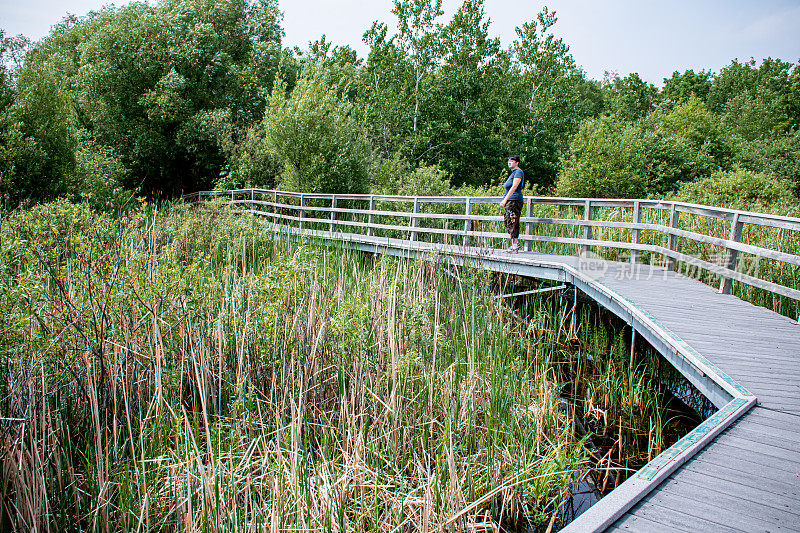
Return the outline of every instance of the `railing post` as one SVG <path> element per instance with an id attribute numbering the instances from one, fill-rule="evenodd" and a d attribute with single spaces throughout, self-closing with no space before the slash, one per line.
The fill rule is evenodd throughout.
<path id="1" fill-rule="evenodd" d="M 413 214 L 415 215 L 419 213 L 419 198 L 415 196 L 414 201 L 413 210 Z M 411 227 L 416 229 L 417 225 L 417 216 L 411 216 Z M 410 241 L 416 241 L 417 237 L 417 232 L 413 230 L 410 234 Z"/>
<path id="2" fill-rule="evenodd" d="M 592 212 L 591 200 L 586 198 L 585 202 L 584 215 L 584 221 L 591 221 L 593 213 Z M 592 227 L 588 225 L 584 226 L 583 236 L 584 240 L 588 240 L 592 238 Z M 590 245 L 582 245 L 582 256 L 588 253 L 590 249 Z"/>
<path id="3" fill-rule="evenodd" d="M 337 206 L 337 200 L 336 195 L 332 195 L 331 208 L 332 208 L 330 218 L 331 222 L 329 228 L 329 230 L 332 234 L 334 230 L 334 225 L 333 221 L 336 220 L 336 214 L 335 210 Z"/>
<path id="4" fill-rule="evenodd" d="M 733 218 L 730 232 L 728 240 L 735 242 L 740 242 L 743 227 L 743 223 L 739 219 L 739 213 L 735 213 Z M 732 249 L 726 247 L 724 256 L 723 267 L 730 270 L 736 270 L 738 263 L 738 250 Z M 732 279 L 723 275 L 720 281 L 719 292 L 723 294 L 730 294 L 732 289 Z"/>
<path id="5" fill-rule="evenodd" d="M 251 198 L 250 200 L 251 204 L 251 208 L 253 208 L 254 204 L 254 189 L 251 189 Z"/>
<path id="6" fill-rule="evenodd" d="M 464 224 L 464 231 L 463 246 L 465 247 L 469 246 L 470 238 L 469 233 L 472 228 L 471 220 L 472 210 L 472 203 L 470 198 L 466 198 L 465 214 L 466 218 Z"/>
<path id="7" fill-rule="evenodd" d="M 635 199 L 633 207 L 633 223 L 637 225 L 641 223 L 641 205 L 639 201 Z M 640 230 L 636 228 L 632 229 L 631 243 L 635 245 L 640 244 Z M 630 263 L 634 264 L 638 262 L 639 254 L 639 249 L 630 249 Z"/>
<path id="8" fill-rule="evenodd" d="M 306 199 L 305 197 L 301 192 L 300 201 L 299 219 L 300 217 L 299 225 L 299 229 L 303 230 L 305 225 L 304 223 L 305 213 Z"/>
<path id="9" fill-rule="evenodd" d="M 678 225 L 680 212 L 676 208 L 675 202 L 672 202 L 671 207 L 669 224 L 670 228 L 677 228 Z M 677 270 L 677 262 L 674 258 L 670 257 L 665 254 L 665 267 L 669 270 L 673 271 Z M 668 250 L 672 251 L 676 251 L 677 247 L 677 236 L 672 233 L 668 234 Z"/>
<path id="10" fill-rule="evenodd" d="M 533 216 L 533 200 L 530 196 L 527 200 L 527 217 L 530 218 Z M 529 221 L 526 224 L 526 229 L 525 234 L 529 237 L 531 237 L 533 233 L 533 223 Z M 533 251 L 533 241 L 529 238 L 525 243 L 525 251 Z"/>
<path id="11" fill-rule="evenodd" d="M 374 195 L 371 195 L 369 201 L 369 211 L 368 222 L 369 226 L 367 229 L 367 236 L 374 236 L 375 232 L 372 226 L 374 223 L 374 212 L 376 205 L 376 203 Z"/>

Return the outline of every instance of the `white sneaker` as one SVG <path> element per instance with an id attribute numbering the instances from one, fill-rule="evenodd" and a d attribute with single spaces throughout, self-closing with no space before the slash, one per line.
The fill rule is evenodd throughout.
<path id="1" fill-rule="evenodd" d="M 517 242 L 516 244 L 512 244 L 506 251 L 506 253 L 516 253 L 518 252 L 520 248 Z"/>

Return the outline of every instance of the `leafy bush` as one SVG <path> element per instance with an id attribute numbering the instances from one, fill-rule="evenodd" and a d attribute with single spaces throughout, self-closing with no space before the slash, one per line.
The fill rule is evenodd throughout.
<path id="1" fill-rule="evenodd" d="M 20 200 L 48 201 L 75 190 L 75 184 L 68 178 L 74 174 L 76 141 L 73 110 L 68 99 L 64 81 L 49 68 L 25 68 L 20 73 L 16 85 L 16 99 L 8 108 L 0 111 L 0 170 L 3 175 L 2 192 L 9 194 L 12 205 L 16 205 Z"/>
<path id="2" fill-rule="evenodd" d="M 758 173 L 746 170 L 737 169 L 732 171 L 719 171 L 707 177 L 683 184 L 676 195 L 680 200 L 696 203 L 726 207 L 772 211 L 776 204 L 787 204 L 797 203 L 792 191 L 792 184 L 788 181 L 762 173 Z"/>
<path id="3" fill-rule="evenodd" d="M 627 123 L 615 117 L 605 117 L 585 121 L 573 139 L 569 158 L 565 159 L 557 184 L 557 192 L 562 195 L 596 197 L 639 197 L 664 194 L 674 191 L 680 182 L 691 180 L 697 176 L 706 176 L 718 170 L 729 168 L 733 151 L 725 137 L 719 121 L 698 98 L 691 97 L 685 104 L 678 106 L 670 113 L 657 112 L 635 122 Z"/>
<path id="4" fill-rule="evenodd" d="M 76 158 L 75 179 L 78 188 L 76 196 L 87 202 L 96 211 L 106 211 L 120 208 L 131 199 L 133 192 L 124 188 L 126 181 L 130 179 L 130 171 L 110 147 L 96 143 L 87 132 L 81 130 L 78 135 L 78 147 L 75 154 Z"/>
<path id="5" fill-rule="evenodd" d="M 661 121 L 667 134 L 672 137 L 681 154 L 685 166 L 695 174 L 708 175 L 720 168 L 729 168 L 732 151 L 725 137 L 723 127 L 718 117 L 711 113 L 706 106 L 699 98 L 692 96 L 683 104 L 678 106 L 671 112 L 662 116 Z"/>
<path id="6" fill-rule="evenodd" d="M 684 164 L 680 148 L 672 138 L 666 137 L 659 121 L 650 118 L 627 125 L 611 116 L 585 121 L 572 143 L 570 157 L 563 161 L 563 167 L 557 183 L 557 193 L 566 196 L 601 197 L 635 197 L 668 190 L 688 172 Z"/>
<path id="7" fill-rule="evenodd" d="M 263 122 L 264 140 L 269 154 L 281 167 L 279 178 L 280 185 L 290 190 L 327 193 L 365 193 L 369 188 L 368 170 L 371 157 L 371 149 L 362 129 L 353 116 L 353 105 L 339 97 L 337 89 L 332 86 L 321 64 L 313 64 L 308 67 L 287 100 L 282 84 L 273 90 Z"/>
<path id="8" fill-rule="evenodd" d="M 264 123 L 260 123 L 247 130 L 242 138 L 236 143 L 226 141 L 227 153 L 227 163 L 220 173 L 215 188 L 219 190 L 224 190 L 257 187 L 272 189 L 276 186 L 279 175 L 280 167 L 269 151 L 266 143 Z"/>
<path id="9" fill-rule="evenodd" d="M 430 166 L 424 165 L 412 170 L 408 162 L 404 159 L 397 157 L 390 159 L 381 160 L 373 169 L 373 192 L 377 194 L 419 196 L 439 196 L 452 195 L 452 191 L 448 174 L 437 165 Z"/>
<path id="10" fill-rule="evenodd" d="M 748 141 L 741 137 L 736 137 L 733 142 L 736 160 L 742 167 L 757 172 L 771 174 L 778 178 L 788 180 L 792 183 L 796 193 L 800 193 L 800 129 L 788 135 L 771 135 Z"/>

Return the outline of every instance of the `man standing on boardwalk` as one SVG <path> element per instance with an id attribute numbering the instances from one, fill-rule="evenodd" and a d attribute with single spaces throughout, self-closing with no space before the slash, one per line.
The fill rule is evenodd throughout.
<path id="1" fill-rule="evenodd" d="M 504 221 L 512 243 L 507 253 L 516 253 L 519 249 L 518 239 L 520 226 L 520 217 L 524 199 L 522 193 L 525 180 L 524 172 L 519 168 L 520 160 L 519 156 L 515 155 L 510 155 L 507 163 L 511 173 L 506 181 L 504 185 L 505 191 L 505 195 L 500 204 L 501 207 L 505 208 Z"/>

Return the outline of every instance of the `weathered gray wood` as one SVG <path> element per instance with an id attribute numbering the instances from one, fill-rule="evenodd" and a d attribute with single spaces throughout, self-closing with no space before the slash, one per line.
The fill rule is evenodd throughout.
<path id="1" fill-rule="evenodd" d="M 527 218 L 529 219 L 533 217 L 533 213 L 534 207 L 533 199 L 529 197 L 527 200 L 527 211 L 526 209 Z M 526 222 L 526 235 L 533 235 L 533 223 L 529 221 L 530 222 Z M 530 252 L 533 248 L 533 240 L 525 240 L 525 250 Z"/>
<path id="2" fill-rule="evenodd" d="M 714 497 L 716 492 L 737 498 L 743 502 L 749 502 L 762 507 L 765 513 L 770 513 L 774 516 L 782 516 L 785 523 L 791 523 L 800 520 L 800 515 L 797 504 L 794 500 L 778 497 L 774 494 L 758 487 L 745 486 L 735 481 L 728 481 L 715 478 L 687 470 L 683 470 L 677 473 L 677 478 L 671 479 L 670 482 L 678 482 L 680 485 L 672 485 L 671 490 L 678 492 L 689 491 L 688 486 L 697 487 L 708 492 L 709 498 Z"/>
<path id="3" fill-rule="evenodd" d="M 586 198 L 584 208 L 584 221 L 591 221 L 593 213 L 592 200 Z M 588 241 L 592 239 L 592 227 L 586 224 L 583 228 L 583 240 Z M 587 254 L 590 250 L 590 246 L 585 244 L 582 247 L 582 253 Z"/>
<path id="4" fill-rule="evenodd" d="M 558 237 L 531 236 L 529 240 L 523 239 L 529 248 L 535 240 L 568 244 L 579 244 L 584 251 L 591 246 L 600 246 L 634 250 L 645 250 L 663 253 L 668 267 L 674 269 L 678 261 L 682 261 L 694 268 L 699 268 L 710 271 L 729 280 L 735 280 L 792 298 L 800 299 L 800 291 L 762 280 L 742 273 L 734 272 L 727 268 L 683 254 L 677 253 L 675 249 L 677 235 L 725 246 L 734 251 L 745 251 L 766 257 L 800 265 L 800 257 L 794 255 L 735 242 L 702 235 L 672 227 L 666 228 L 668 234 L 668 245 L 666 249 L 658 246 L 637 246 L 634 241 L 627 246 L 617 243 L 584 239 L 573 239 Z M 413 213 L 391 212 L 394 216 L 406 216 L 412 218 L 411 227 L 418 226 L 418 218 L 460 218 L 467 219 L 467 215 L 431 214 L 433 215 L 419 214 L 420 197 L 415 202 L 416 209 Z M 602 224 L 616 227 L 635 226 L 629 223 L 602 222 L 589 220 L 566 220 L 562 223 L 577 224 Z M 676 208 L 679 204 L 671 203 L 670 225 L 676 225 L 680 211 Z M 585 217 L 591 218 L 592 205 L 593 200 L 584 200 Z M 484 220 L 498 220 L 502 218 L 482 216 L 473 218 Z M 658 225 L 639 225 L 643 228 L 664 228 Z M 584 235 L 590 234 L 591 230 L 584 226 Z M 484 233 L 484 237 L 497 238 L 493 235 Z M 412 232 L 413 241 L 418 232 Z M 535 205 L 532 198 L 529 206 Z M 588 202 L 589 208 L 585 208 Z M 359 210 L 347 210 L 355 212 Z"/>
<path id="5" fill-rule="evenodd" d="M 629 243 L 544 236 L 526 236 L 520 235 L 521 240 L 529 239 L 536 241 L 583 245 L 584 249 L 594 245 L 608 248 L 615 248 L 628 249 L 634 246 L 641 250 L 659 252 L 674 259 L 698 266 L 715 273 L 727 275 L 735 280 L 791 298 L 800 300 L 800 291 L 769 282 L 735 271 L 731 271 L 717 265 L 683 254 L 657 246 L 647 245 L 636 245 Z M 418 228 L 416 224 L 417 217 L 412 217 L 411 228 L 411 241 L 415 241 L 418 232 L 445 234 L 455 234 L 457 230 L 447 230 L 435 228 Z M 505 234 L 494 232 L 473 232 L 470 234 L 487 238 L 504 238 Z M 403 226 L 384 225 L 388 229 L 396 229 L 400 231 L 407 231 Z M 347 222 L 347 224 L 353 226 L 367 226 L 363 223 Z"/>
<path id="6" fill-rule="evenodd" d="M 671 228 L 677 228 L 677 226 L 679 221 L 680 211 L 676 209 L 674 201 L 671 205 L 670 218 L 669 224 Z M 668 237 L 667 249 L 671 252 L 676 252 L 677 240 L 677 235 L 669 232 Z M 665 267 L 669 270 L 676 270 L 676 264 L 675 257 L 670 254 L 664 254 Z"/>
<path id="7" fill-rule="evenodd" d="M 744 472 L 738 468 L 730 468 L 717 465 L 712 465 L 699 461 L 693 461 L 685 465 L 686 470 L 695 472 L 709 478 L 709 482 L 715 482 L 713 478 L 726 482 L 731 482 L 759 490 L 763 490 L 780 498 L 795 502 L 796 505 L 800 505 L 800 486 L 786 483 L 769 478 L 763 475 L 758 475 Z"/>
<path id="8" fill-rule="evenodd" d="M 376 206 L 376 200 L 373 194 L 369 199 L 369 209 L 368 222 L 367 235 L 372 236 L 375 234 L 373 225 L 374 223 L 374 214 Z"/>
<path id="9" fill-rule="evenodd" d="M 691 463 L 698 465 L 697 469 L 706 468 L 713 470 L 717 467 L 725 468 L 757 477 L 763 478 L 785 484 L 785 486 L 796 486 L 800 485 L 800 480 L 796 471 L 790 471 L 784 470 L 771 466 L 750 462 L 740 458 L 735 461 L 730 461 L 718 454 L 704 455 L 697 454 Z"/>
<path id="10" fill-rule="evenodd" d="M 415 215 L 419 213 L 419 206 L 420 208 L 419 198 L 414 197 L 413 212 Z M 417 240 L 417 231 L 413 229 L 410 233 L 409 240 L 413 242 Z M 411 227 L 415 229 L 418 225 L 418 217 L 412 217 L 411 222 Z"/>
<path id="11" fill-rule="evenodd" d="M 640 225 L 641 219 L 642 208 L 639 200 L 635 200 L 633 206 L 633 224 L 636 226 Z M 640 229 L 632 229 L 631 243 L 637 246 L 640 242 Z M 633 264 L 637 264 L 639 255 L 638 250 L 631 249 L 630 262 Z"/>
<path id="12" fill-rule="evenodd" d="M 465 204 L 465 216 L 467 217 L 464 222 L 464 231 L 463 246 L 469 246 L 469 233 L 471 230 L 471 226 L 472 222 L 471 218 L 472 212 L 472 204 L 468 198 Z"/>
<path id="13" fill-rule="evenodd" d="M 767 409 L 759 408 L 754 408 L 749 414 L 747 418 L 748 422 L 759 423 L 763 424 L 766 420 L 780 425 L 776 427 L 797 427 L 800 422 L 800 418 L 795 416 Z"/>
<path id="14" fill-rule="evenodd" d="M 689 532 L 694 530 L 679 529 L 672 525 L 667 525 L 656 522 L 640 516 L 626 515 L 625 517 L 606 530 L 610 532 L 625 532 L 633 530 L 640 531 L 646 531 L 652 533 L 660 533 Z"/>
<path id="15" fill-rule="evenodd" d="M 331 204 L 330 221 L 329 231 L 333 233 L 334 229 L 336 219 L 337 197 L 336 195 L 331 195 Z"/>
<path id="16" fill-rule="evenodd" d="M 640 204 L 644 207 L 652 209 L 669 210 L 675 209 L 680 212 L 731 221 L 737 212 L 744 223 L 761 225 L 771 227 L 800 231 L 800 218 L 794 217 L 759 213 L 680 202 L 639 199 Z M 554 197 L 530 197 L 533 203 L 544 205 L 575 206 L 583 206 L 587 199 Z M 613 208 L 632 207 L 634 200 L 626 199 L 602 199 L 590 198 L 594 207 L 609 207 Z M 432 197 L 416 197 L 424 203 L 462 203 L 466 201 L 466 197 Z M 376 196 L 381 201 L 413 202 L 415 197 L 390 195 Z M 473 203 L 495 203 L 499 202 L 499 197 L 472 197 Z M 341 199 L 353 200 L 368 199 L 370 195 L 359 195 L 339 195 Z M 219 195 L 221 191 L 200 191 L 196 193 L 190 193 L 187 197 L 201 193 L 208 196 Z M 325 198 L 330 199 L 331 195 L 319 193 L 306 194 L 311 198 Z M 279 191 L 264 189 L 253 189 L 256 193 L 267 194 L 277 194 Z M 283 196 L 297 196 L 300 194 L 287 191 L 280 191 Z M 239 189 L 235 192 L 245 192 L 251 189 Z"/>
<path id="17" fill-rule="evenodd" d="M 796 439 L 787 439 L 772 435 L 767 431 L 757 429 L 755 430 L 746 425 L 737 425 L 734 431 L 730 431 L 723 435 L 730 435 L 737 438 L 747 440 L 751 442 L 769 446 L 773 448 L 781 448 L 793 454 L 797 453 L 797 443 Z"/>
<path id="18" fill-rule="evenodd" d="M 635 516 L 640 517 L 685 531 L 717 533 L 741 533 L 741 531 L 691 514 L 678 512 L 668 507 L 648 501 L 643 502 L 635 507 L 629 514 Z"/>
<path id="19" fill-rule="evenodd" d="M 723 267 L 732 271 L 736 269 L 738 262 L 738 250 L 728 247 L 726 249 Z M 728 241 L 738 242 L 741 237 L 743 227 L 743 223 L 740 220 L 738 212 L 733 218 L 730 234 Z M 724 294 L 730 294 L 732 286 L 732 279 L 726 276 L 722 276 L 721 279 L 719 291 Z"/>
<path id="20" fill-rule="evenodd" d="M 658 488 L 647 501 L 656 502 L 679 512 L 689 513 L 729 527 L 734 527 L 743 531 L 794 531 L 786 528 L 798 517 L 772 506 L 756 504 L 743 499 L 713 490 L 713 485 L 701 489 L 694 485 L 681 483 L 671 480 Z M 729 509 L 736 509 L 736 513 L 731 513 Z"/>
<path id="21" fill-rule="evenodd" d="M 304 210 L 306 203 L 306 198 L 303 194 L 300 197 L 300 201 L 299 220 L 300 218 L 299 226 L 302 230 L 304 228 L 305 208 Z"/>
<path id="22" fill-rule="evenodd" d="M 720 437 L 710 446 L 698 453 L 696 457 L 713 457 L 717 463 L 733 469 L 743 462 L 745 469 L 754 469 L 760 467 L 765 467 L 769 469 L 778 469 L 795 476 L 800 475 L 800 464 L 794 461 L 759 453 L 753 453 L 753 449 L 738 448 L 727 443 L 724 438 Z M 688 471 L 681 470 L 672 475 L 684 480 L 692 479 Z M 708 484 L 705 477 L 698 476 L 696 480 L 701 480 L 704 484 Z M 800 507 L 794 510 L 800 515 Z M 732 486 L 739 486 L 736 482 Z"/>

